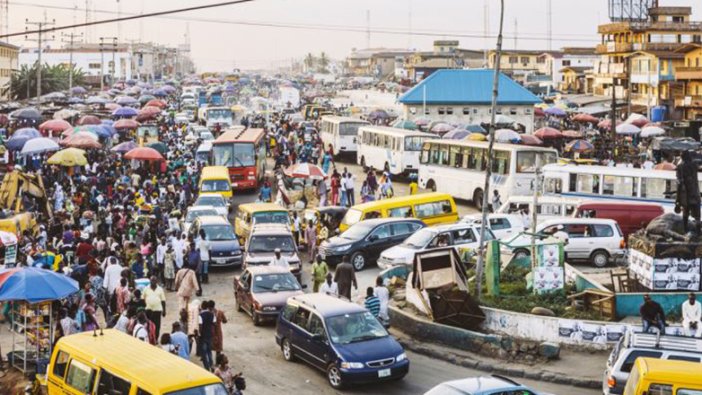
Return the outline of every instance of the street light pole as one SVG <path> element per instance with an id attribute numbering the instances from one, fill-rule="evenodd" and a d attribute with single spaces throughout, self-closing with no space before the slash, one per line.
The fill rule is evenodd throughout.
<path id="1" fill-rule="evenodd" d="M 73 80 L 74 66 L 73 62 L 74 40 L 77 38 L 83 38 L 83 33 L 78 34 L 72 33 L 67 34 L 62 32 L 62 37 L 67 37 L 69 41 L 63 40 L 61 41 L 69 43 L 69 93 L 73 86 Z"/>
<path id="2" fill-rule="evenodd" d="M 45 27 L 50 26 L 55 24 L 55 19 L 50 22 L 43 20 L 45 21 L 33 22 L 25 18 L 25 25 L 33 25 L 37 27 L 38 35 L 37 39 L 28 39 L 26 35 L 25 38 L 29 41 L 37 41 L 38 45 L 37 70 L 37 74 L 36 78 L 37 84 L 37 98 L 41 97 L 41 72 L 42 66 L 41 62 L 42 46 L 42 34 Z M 30 97 L 28 93 L 27 98 Z"/>

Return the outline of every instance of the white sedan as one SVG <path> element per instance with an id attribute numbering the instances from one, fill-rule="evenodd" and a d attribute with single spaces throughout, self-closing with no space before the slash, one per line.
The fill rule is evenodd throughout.
<path id="1" fill-rule="evenodd" d="M 488 217 L 489 228 L 497 239 L 501 240 L 505 238 L 513 236 L 522 232 L 528 229 L 521 216 L 512 214 L 490 213 Z M 481 214 L 471 214 L 463 217 L 460 222 L 467 223 L 471 223 L 476 225 L 480 225 L 482 220 Z"/>
<path id="2" fill-rule="evenodd" d="M 196 207 L 211 208 L 215 210 L 217 214 L 226 217 L 228 216 L 229 208 L 229 204 L 227 200 L 219 194 L 213 193 L 204 193 L 199 195 L 192 207 Z"/>

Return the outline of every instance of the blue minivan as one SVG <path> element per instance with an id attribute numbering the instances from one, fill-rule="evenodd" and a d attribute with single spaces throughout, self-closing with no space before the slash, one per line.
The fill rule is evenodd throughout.
<path id="1" fill-rule="evenodd" d="M 401 380 L 409 371 L 409 361 L 401 345 L 392 337 L 375 317 L 362 306 L 325 294 L 315 293 L 296 296 L 289 298 L 277 322 L 276 333 L 276 342 L 281 348 L 284 357 L 287 361 L 302 360 L 326 373 L 329 384 L 334 388 L 339 389 L 346 385 L 391 380 Z"/>

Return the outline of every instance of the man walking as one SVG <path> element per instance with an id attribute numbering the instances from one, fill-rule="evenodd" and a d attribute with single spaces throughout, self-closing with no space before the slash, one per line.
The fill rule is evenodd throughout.
<path id="1" fill-rule="evenodd" d="M 172 325 L 171 342 L 176 348 L 178 355 L 182 358 L 189 360 L 190 352 L 190 345 L 188 337 L 183 331 L 183 329 L 180 323 L 176 321 Z"/>
<path id="2" fill-rule="evenodd" d="M 343 258 L 342 263 L 338 265 L 335 272 L 334 281 L 337 283 L 339 295 L 351 300 L 351 286 L 353 285 L 354 289 L 358 289 L 357 282 L 355 275 L 355 271 L 349 260 L 348 256 L 346 254 Z"/>
<path id="3" fill-rule="evenodd" d="M 175 285 L 179 301 L 179 310 L 187 309 L 192 297 L 199 289 L 196 274 L 192 268 L 185 266 L 176 273 Z"/>
<path id="4" fill-rule="evenodd" d="M 203 303 L 204 307 L 199 316 L 198 321 L 198 330 L 197 335 L 199 339 L 200 353 L 204 368 L 209 371 L 211 371 L 214 364 L 212 357 L 212 346 L 216 322 L 216 317 L 213 311 L 213 305 L 210 300 Z"/>
<path id="5" fill-rule="evenodd" d="M 321 256 L 317 254 L 315 263 L 313 263 L 312 268 L 313 292 L 318 292 L 321 285 L 325 280 L 329 271 L 328 267 L 326 262 L 324 262 Z"/>
<path id="6" fill-rule="evenodd" d="M 150 281 L 150 286 L 143 289 L 142 297 L 146 305 L 146 314 L 148 319 L 154 323 L 157 339 L 160 335 L 161 317 L 166 315 L 166 303 L 165 294 L 162 288 L 158 284 L 158 280 L 156 276 L 151 276 Z"/>

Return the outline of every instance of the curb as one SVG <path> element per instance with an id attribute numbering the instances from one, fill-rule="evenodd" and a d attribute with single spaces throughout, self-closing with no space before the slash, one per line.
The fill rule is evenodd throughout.
<path id="1" fill-rule="evenodd" d="M 457 365 L 472 369 L 498 374 L 502 374 L 517 378 L 523 378 L 540 381 L 589 389 L 598 389 L 602 388 L 602 383 L 598 380 L 594 380 L 585 378 L 569 377 L 565 377 L 561 374 L 544 370 L 526 370 L 520 367 L 512 367 L 494 364 L 492 362 L 480 361 L 462 357 L 455 354 L 446 353 L 436 350 L 429 346 L 416 344 L 413 340 L 408 341 L 404 339 L 398 338 L 398 342 L 406 349 L 433 358 L 442 360 Z"/>

